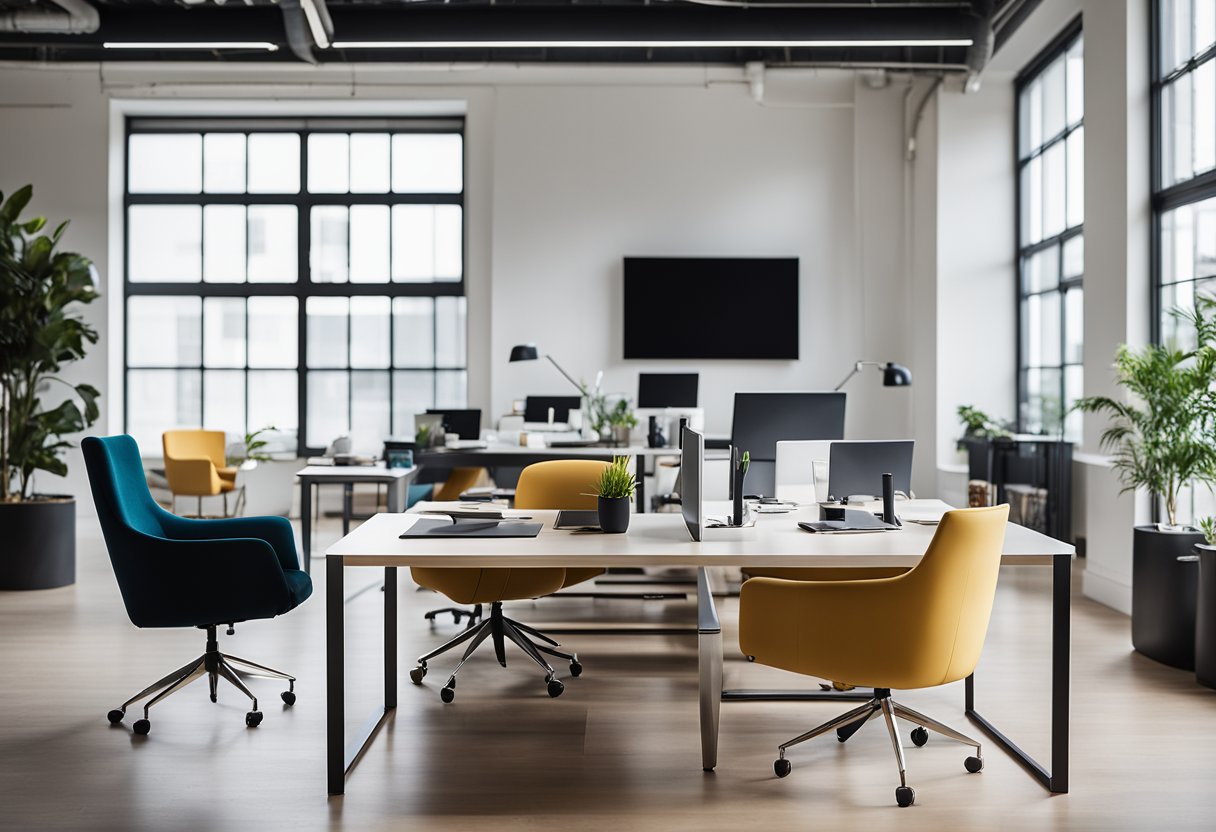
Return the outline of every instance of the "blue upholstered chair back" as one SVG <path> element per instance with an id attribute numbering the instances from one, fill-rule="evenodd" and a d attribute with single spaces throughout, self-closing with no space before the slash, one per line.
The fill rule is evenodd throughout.
<path id="1" fill-rule="evenodd" d="M 150 493 L 138 447 L 134 439 L 129 434 L 105 437 L 87 437 L 82 445 L 97 511 L 104 533 L 112 551 L 115 543 L 120 543 L 128 529 L 158 537 L 165 535 L 160 515 L 167 513 L 156 504 Z"/>

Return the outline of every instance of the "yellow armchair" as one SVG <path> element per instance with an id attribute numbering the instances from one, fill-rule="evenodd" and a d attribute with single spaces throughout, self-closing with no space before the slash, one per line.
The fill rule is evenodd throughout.
<path id="1" fill-rule="evenodd" d="M 891 688 L 914 689 L 947 684 L 970 676 L 979 660 L 992 608 L 1009 506 L 996 506 L 946 512 L 922 561 L 903 574 L 883 578 L 813 582 L 758 577 L 744 582 L 740 595 L 740 648 L 760 664 L 876 690 L 873 700 L 781 745 L 774 769 L 780 778 L 792 770 L 785 751 L 792 746 L 833 730 L 843 742 L 872 717 L 882 712 L 897 756 L 901 785 L 896 790 L 897 804 L 911 806 L 916 794 L 907 784 L 904 758 L 895 722 L 900 717 L 920 726 L 911 734 L 915 745 L 924 745 L 930 729 L 977 749 L 964 765 L 973 774 L 984 767 L 979 742 L 891 700 Z"/>
<path id="2" fill-rule="evenodd" d="M 224 513 L 227 514 L 227 494 L 235 489 L 236 468 L 226 466 L 225 435 L 223 431 L 195 430 L 174 430 L 164 432 L 162 438 L 165 469 L 175 512 L 177 496 L 192 496 L 198 499 L 198 515 L 202 515 L 202 497 L 224 495 Z"/>

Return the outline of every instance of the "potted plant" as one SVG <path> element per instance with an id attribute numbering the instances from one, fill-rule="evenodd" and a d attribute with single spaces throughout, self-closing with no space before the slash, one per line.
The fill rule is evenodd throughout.
<path id="1" fill-rule="evenodd" d="M 294 451 L 287 454 L 281 451 L 288 440 L 294 448 L 294 436 L 282 433 L 272 425 L 246 434 L 238 441 L 230 444 L 228 450 L 228 465 L 237 467 L 236 482 L 238 493 L 236 514 L 288 516 L 291 510 L 297 461 Z M 281 449 L 272 453 L 275 448 Z"/>
<path id="2" fill-rule="evenodd" d="M 0 590 L 52 588 L 75 582 L 75 500 L 71 495 L 38 494 L 33 490 L 36 470 L 62 476 L 68 472 L 62 455 L 71 445 L 65 437 L 83 431 L 98 419 L 98 391 L 89 384 L 70 384 L 58 375 L 63 366 L 84 357 L 88 345 L 97 342 L 97 332 L 78 315 L 75 305 L 89 303 L 97 297 L 90 260 L 78 254 L 56 250 L 68 222 L 43 235 L 45 218 L 22 219 L 20 215 L 32 196 L 31 185 L 14 192 L 6 201 L 0 193 L 0 529 L 5 530 L 0 552 Z"/>
<path id="3" fill-rule="evenodd" d="M 628 399 L 619 399 L 607 415 L 607 422 L 611 429 L 613 443 L 623 447 L 629 445 L 632 430 L 638 423 L 636 416 L 630 407 Z"/>
<path id="4" fill-rule="evenodd" d="M 1187 559 L 1196 561 L 1198 567 L 1197 582 L 1195 646 L 1195 667 L 1196 679 L 1199 683 L 1216 689 L 1216 518 L 1206 517 L 1199 521 L 1198 526 L 1203 536 L 1203 542 L 1195 544 L 1194 554 Z"/>
<path id="5" fill-rule="evenodd" d="M 1082 398 L 1075 407 L 1084 412 L 1107 414 L 1111 420 L 1101 439 L 1101 447 L 1111 453 L 1112 463 L 1125 492 L 1144 488 L 1161 499 L 1166 521 L 1134 528 L 1132 592 L 1132 641 L 1136 651 L 1165 664 L 1186 669 L 1194 667 L 1196 599 L 1196 569 L 1193 563 L 1178 560 L 1203 538 L 1194 528 L 1178 524 L 1178 497 L 1186 485 L 1211 484 L 1216 478 L 1216 444 L 1213 440 L 1213 382 L 1216 378 L 1216 300 L 1199 296 L 1194 310 L 1175 310 L 1171 313 L 1196 333 L 1195 347 L 1186 350 L 1174 343 L 1147 346 L 1136 351 L 1123 344 L 1117 352 L 1114 366 L 1117 383 L 1132 395 L 1127 402 L 1104 396 Z"/>
<path id="6" fill-rule="evenodd" d="M 605 468 L 595 487 L 595 494 L 598 499 L 598 511 L 600 526 L 604 533 L 622 533 L 628 530 L 630 515 L 630 504 L 636 485 L 635 477 L 629 470 L 629 457 L 616 456 L 610 465 Z"/>

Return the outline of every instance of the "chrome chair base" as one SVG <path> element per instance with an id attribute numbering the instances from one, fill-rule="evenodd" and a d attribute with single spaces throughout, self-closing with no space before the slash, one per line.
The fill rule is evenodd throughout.
<path id="1" fill-rule="evenodd" d="M 576 653 L 567 653 L 557 650 L 559 643 L 533 628 L 503 616 L 501 601 L 491 604 L 490 616 L 470 625 L 459 635 L 418 659 L 418 666 L 409 672 L 411 680 L 415 685 L 421 685 L 428 669 L 429 660 L 468 642 L 461 659 L 440 691 L 441 700 L 445 703 L 453 702 L 457 673 L 486 638 L 492 638 L 496 657 L 501 666 L 506 667 L 505 643 L 509 640 L 534 662 L 544 670 L 548 694 L 552 697 L 560 696 L 564 691 L 564 684 L 556 678 L 556 672 L 542 653 L 570 662 L 571 676 L 578 677 L 583 670 Z M 438 609 L 438 613 L 454 611 Z"/>
<path id="2" fill-rule="evenodd" d="M 834 730 L 839 742 L 845 742 L 872 718 L 881 713 L 884 718 L 896 757 L 901 785 L 896 790 L 896 803 L 902 807 L 911 806 L 915 799 L 915 792 L 907 783 L 905 758 L 897 727 L 896 718 L 904 719 L 918 726 L 911 734 L 912 742 L 919 747 L 928 742 L 928 730 L 932 730 L 952 740 L 975 748 L 975 755 L 967 758 L 964 764 L 969 773 L 978 773 L 983 767 L 981 744 L 972 738 L 920 713 L 899 704 L 892 699 L 890 689 L 874 689 L 874 697 L 862 705 L 780 745 L 778 758 L 774 763 L 774 771 L 778 777 L 785 777 L 791 772 L 792 766 L 786 755 L 787 750 L 793 746 Z"/>
<path id="3" fill-rule="evenodd" d="M 483 605 L 477 604 L 471 608 L 449 607 L 430 610 L 424 614 L 424 619 L 434 623 L 438 615 L 451 614 L 455 624 L 460 625 L 462 618 L 467 617 L 468 621 L 466 627 L 471 628 L 477 625 L 483 617 Z"/>
<path id="4" fill-rule="evenodd" d="M 262 723 L 263 716 L 258 707 L 257 698 L 243 681 L 247 677 L 254 677 L 278 679 L 288 682 L 288 690 L 281 693 L 282 700 L 288 706 L 294 705 L 296 698 L 294 691 L 295 677 L 277 670 L 219 651 L 215 624 L 207 627 L 206 652 L 200 657 L 157 681 L 123 703 L 121 707 L 110 711 L 107 716 L 111 724 L 120 724 L 129 706 L 151 697 L 143 707 L 143 717 L 132 724 L 135 734 L 146 735 L 150 730 L 150 708 L 204 675 L 208 676 L 211 702 L 217 701 L 219 679 L 223 678 L 251 699 L 252 708 L 246 715 L 246 726 L 252 728 Z"/>

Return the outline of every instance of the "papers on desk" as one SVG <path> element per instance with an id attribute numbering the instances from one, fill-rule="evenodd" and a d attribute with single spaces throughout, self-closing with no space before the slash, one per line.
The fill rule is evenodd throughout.
<path id="1" fill-rule="evenodd" d="M 902 521 L 922 525 L 935 525 L 939 524 L 944 513 L 945 508 L 914 508 L 900 509 L 897 503 L 897 513 Z"/>

